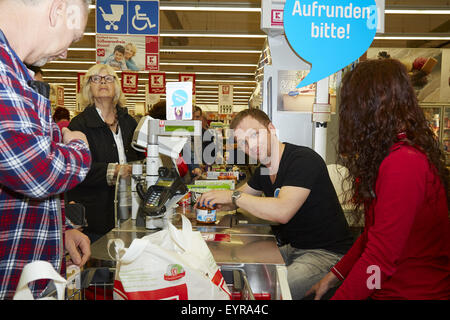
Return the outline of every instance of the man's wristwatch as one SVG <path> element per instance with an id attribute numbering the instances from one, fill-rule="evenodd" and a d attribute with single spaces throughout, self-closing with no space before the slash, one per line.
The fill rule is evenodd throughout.
<path id="1" fill-rule="evenodd" d="M 237 190 L 233 192 L 231 198 L 232 198 L 232 202 L 234 206 L 238 207 L 238 204 L 237 206 L 236 202 L 241 196 L 242 192 Z"/>

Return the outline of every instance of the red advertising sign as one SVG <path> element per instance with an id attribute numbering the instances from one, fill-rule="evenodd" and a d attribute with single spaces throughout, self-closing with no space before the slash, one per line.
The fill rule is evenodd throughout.
<path id="1" fill-rule="evenodd" d="M 78 73 L 77 76 L 77 93 L 80 93 L 81 89 L 81 86 L 83 82 L 83 78 L 86 73 Z"/>
<path id="2" fill-rule="evenodd" d="M 274 26 L 283 26 L 283 10 L 280 10 L 272 9 L 271 14 L 271 25 Z"/>
<path id="3" fill-rule="evenodd" d="M 64 87 L 60 86 L 57 86 L 57 106 L 59 106 L 63 107 L 64 105 Z"/>
<path id="4" fill-rule="evenodd" d="M 165 94 L 166 80 L 165 73 L 149 73 L 149 93 L 152 94 Z"/>
<path id="5" fill-rule="evenodd" d="M 194 96 L 196 91 L 195 88 L 195 74 L 186 74 L 180 73 L 179 76 L 179 81 L 182 82 L 192 82 L 193 86 L 192 87 L 192 93 Z"/>
<path id="6" fill-rule="evenodd" d="M 159 36 L 146 36 L 145 39 L 145 48 L 146 46 L 145 52 L 148 53 L 159 53 Z"/>
<path id="7" fill-rule="evenodd" d="M 146 35 L 145 40 L 146 65 L 145 68 L 147 70 L 154 71 L 158 71 L 159 69 L 159 36 L 147 36 Z"/>
<path id="8" fill-rule="evenodd" d="M 151 54 L 146 53 L 146 62 L 145 69 L 151 71 L 158 71 L 159 69 L 159 54 L 153 53 L 149 53 Z"/>
<path id="9" fill-rule="evenodd" d="M 125 93 L 130 93 L 134 94 L 138 92 L 138 73 L 124 72 L 122 72 L 122 91 Z"/>

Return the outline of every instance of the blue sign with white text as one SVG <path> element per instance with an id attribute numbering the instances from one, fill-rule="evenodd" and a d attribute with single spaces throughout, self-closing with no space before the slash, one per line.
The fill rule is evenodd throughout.
<path id="1" fill-rule="evenodd" d="M 127 21 L 128 13 L 127 9 L 128 9 L 127 1 L 111 0 L 97 0 L 96 23 L 96 32 L 100 34 L 127 34 L 128 30 Z"/>
<path id="2" fill-rule="evenodd" d="M 360 57 L 370 46 L 376 34 L 378 15 L 375 0 L 286 0 L 283 14 L 285 35 L 293 50 L 303 59 L 312 65 L 311 70 L 305 78 L 298 84 L 297 88 L 303 87 L 323 79 L 345 67 Z"/>
<path id="3" fill-rule="evenodd" d="M 130 0 L 128 4 L 128 30 L 129 34 L 136 34 L 155 35 L 159 35 L 159 1 L 138 1 Z"/>

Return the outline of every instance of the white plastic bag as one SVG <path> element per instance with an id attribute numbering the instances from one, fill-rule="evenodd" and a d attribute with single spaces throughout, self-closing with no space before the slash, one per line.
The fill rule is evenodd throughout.
<path id="1" fill-rule="evenodd" d="M 119 239 L 111 240 L 108 244 L 108 252 L 111 243 L 115 243 L 117 264 L 114 285 L 114 300 L 158 300 L 162 299 L 183 300 L 211 299 L 216 300 L 223 300 L 230 299 L 231 295 L 220 271 L 206 243 L 199 232 L 193 232 L 191 222 L 182 215 L 183 227 L 181 231 L 169 223 L 168 228 L 155 233 L 133 241 L 128 249 L 124 248 L 124 242 Z"/>
<path id="2" fill-rule="evenodd" d="M 64 300 L 65 292 L 65 288 L 67 281 L 59 274 L 58 274 L 50 263 L 46 261 L 36 261 L 29 263 L 23 268 L 15 294 L 13 298 L 15 300 L 35 300 L 28 285 L 31 282 L 42 279 L 46 279 L 53 280 L 55 287 L 56 287 L 57 297 L 58 300 Z M 54 300 L 54 298 L 50 297 L 45 297 L 38 300 Z"/>

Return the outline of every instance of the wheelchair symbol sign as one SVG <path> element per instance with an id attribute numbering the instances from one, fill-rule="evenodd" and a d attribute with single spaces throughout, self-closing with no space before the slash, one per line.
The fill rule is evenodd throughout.
<path id="1" fill-rule="evenodd" d="M 152 1 L 154 0 L 146 1 L 136 1 L 130 0 L 128 3 L 128 34 L 135 34 L 158 35 L 159 33 L 159 1 Z"/>

